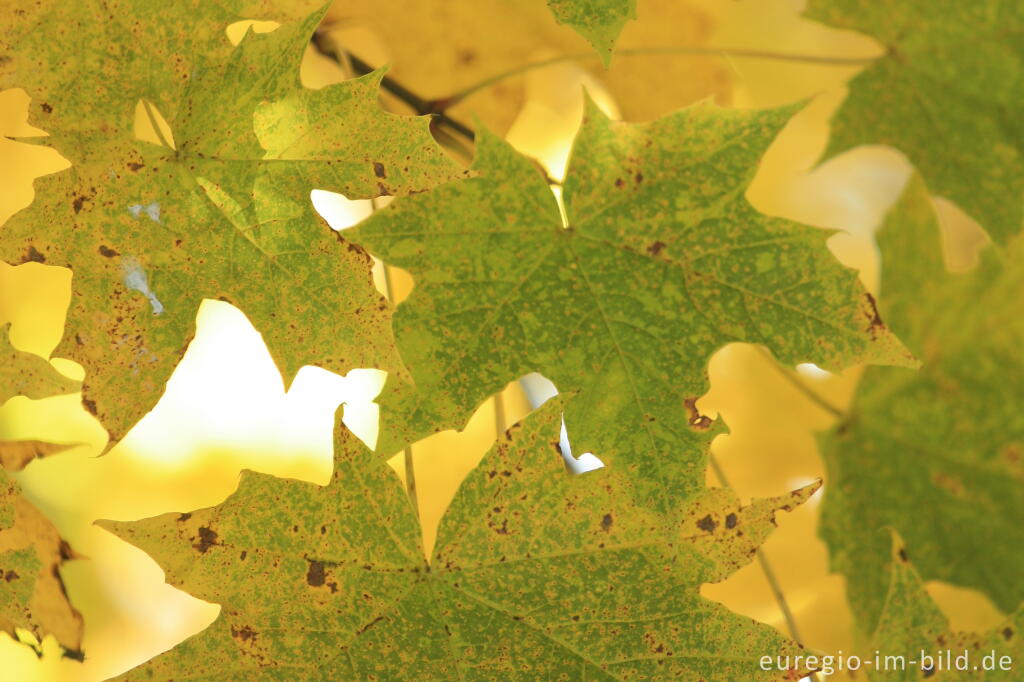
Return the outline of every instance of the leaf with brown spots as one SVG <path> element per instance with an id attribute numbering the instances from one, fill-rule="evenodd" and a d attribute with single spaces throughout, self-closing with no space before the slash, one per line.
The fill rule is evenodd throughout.
<path id="1" fill-rule="evenodd" d="M 574 448 L 634 474 L 637 499 L 666 511 L 705 485 L 706 446 L 720 431 L 690 403 L 708 391 L 706 364 L 713 353 L 731 341 L 762 343 L 787 364 L 810 362 L 836 369 L 858 361 L 912 365 L 909 355 L 886 329 L 873 324 L 874 311 L 853 270 L 840 266 L 824 247 L 828 232 L 756 213 L 744 196 L 762 153 L 796 109 L 760 111 L 722 109 L 705 102 L 642 125 L 612 122 L 590 101 L 570 159 L 564 190 L 567 227 L 546 179 L 529 160 L 487 131 L 479 133 L 473 177 L 395 201 L 350 232 L 350 237 L 387 262 L 411 271 L 416 288 L 395 314 L 395 335 L 415 384 L 389 380 L 382 398 L 381 454 L 390 455 L 427 434 L 461 424 L 488 397 L 521 376 L 536 371 L 548 377 L 560 391 L 578 393 L 566 406 L 565 421 Z"/>
<path id="2" fill-rule="evenodd" d="M 0 630 L 16 637 L 15 628 L 27 630 L 40 642 L 45 635 L 53 635 L 64 649 L 64 656 L 81 659 L 82 618 L 69 601 L 61 574 L 64 563 L 77 557 L 52 524 L 38 509 L 22 496 L 20 487 L 6 469 L 0 469 Z M 10 471 L 17 471 L 21 466 L 14 466 Z"/>
<path id="3" fill-rule="evenodd" d="M 878 622 L 888 578 L 889 541 L 878 529 L 889 526 L 900 532 L 924 580 L 940 580 L 983 591 L 1007 614 L 1024 602 L 1020 568 L 1024 563 L 1024 376 L 1024 239 L 1011 240 L 1004 255 L 989 247 L 982 251 L 980 263 L 972 273 L 951 274 L 945 266 L 939 227 L 924 184 L 915 177 L 879 233 L 883 272 L 878 306 L 884 318 L 924 363 L 918 372 L 895 368 L 869 368 L 863 377 L 847 417 L 821 441 L 831 485 L 823 503 L 822 533 L 830 548 L 833 570 L 846 574 L 851 604 L 865 634 Z"/>
<path id="4" fill-rule="evenodd" d="M 442 521 L 433 558 L 427 563 L 422 556 L 421 530 L 396 474 L 338 424 L 335 474 L 328 488 L 246 472 L 236 493 L 220 506 L 186 515 L 170 514 L 141 521 L 105 524 L 152 555 L 166 570 L 169 583 L 222 606 L 220 619 L 207 630 L 124 677 L 128 680 L 195 678 L 296 679 L 550 680 L 559 679 L 627 680 L 676 678 L 726 682 L 780 679 L 780 673 L 761 671 L 757 661 L 766 653 L 794 654 L 800 649 L 775 631 L 699 596 L 700 584 L 722 579 L 747 562 L 772 528 L 775 513 L 804 501 L 818 486 L 742 508 L 731 493 L 719 490 L 693 496 L 678 517 L 668 519 L 633 504 L 627 491 L 632 481 L 610 467 L 573 477 L 549 444 L 558 437 L 564 401 L 555 399 L 500 440 L 463 484 Z M 695 517 L 728 518 L 740 519 L 732 528 L 698 529 Z M 202 552 L 203 532 L 217 539 Z"/>
<path id="5" fill-rule="evenodd" d="M 33 399 L 39 399 L 79 391 L 80 383 L 66 377 L 56 370 L 45 358 L 16 349 L 11 343 L 9 337 L 10 323 L 0 327 L 0 405 L 13 397 L 21 395 Z"/>
<path id="6" fill-rule="evenodd" d="M 0 87 L 22 86 L 33 98 L 32 122 L 50 134 L 46 141 L 70 160 L 74 168 L 39 180 L 33 205 L 13 217 L 0 232 L 0 258 L 15 264 L 29 258 L 74 270 L 67 336 L 57 354 L 79 361 L 88 371 L 82 392 L 115 441 L 156 403 L 191 337 L 198 304 L 205 298 L 226 300 L 241 308 L 261 331 L 282 372 L 289 377 L 307 363 L 344 373 L 355 366 L 401 371 L 390 330 L 390 310 L 372 285 L 369 256 L 335 235 L 313 210 L 308 195 L 316 186 L 357 198 L 421 190 L 462 173 L 429 136 L 428 119 L 388 115 L 377 104 L 380 73 L 313 91 L 299 85 L 299 62 L 324 9 L 307 2 L 281 3 L 270 0 L 157 3 L 123 0 L 98 4 L 43 1 L 19 13 L 0 12 L 0 51 L 14 57 L 0 72 Z M 281 22 L 272 33 L 247 36 L 234 48 L 223 31 L 231 22 L 253 17 Z M 138 105 L 160 132 L 160 115 L 171 129 L 161 145 L 137 140 L 133 128 Z M 91 49 L 71 60 L 41 25 L 57 27 Z"/>
<path id="7" fill-rule="evenodd" d="M 880 621 L 871 641 L 870 650 L 917 659 L 922 651 L 932 656 L 949 651 L 954 659 L 966 655 L 966 669 L 942 670 L 934 659 L 932 667 L 907 665 L 905 670 L 872 671 L 871 667 L 864 666 L 870 680 L 916 682 L 923 678 L 940 682 L 951 680 L 962 682 L 1001 681 L 1020 678 L 1013 673 L 1024 658 L 1024 639 L 1020 635 L 1024 626 L 1024 609 L 1019 608 L 1002 624 L 987 632 L 953 632 L 945 616 L 925 589 L 922 579 L 902 545 L 902 540 L 894 533 L 877 531 L 891 543 L 891 561 L 888 567 L 888 591 Z M 984 660 L 990 656 L 991 665 Z"/>

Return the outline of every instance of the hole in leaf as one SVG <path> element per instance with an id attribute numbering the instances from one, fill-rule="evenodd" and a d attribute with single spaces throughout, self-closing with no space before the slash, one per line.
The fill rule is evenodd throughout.
<path id="1" fill-rule="evenodd" d="M 573 455 L 567 428 L 563 415 L 560 435 L 559 448 L 568 469 L 575 475 L 603 467 L 604 463 L 591 452 L 585 452 L 577 457 Z M 558 394 L 557 388 L 550 380 L 538 373 L 531 373 L 520 380 L 521 385 L 531 406 L 536 409 L 548 400 Z"/>
<path id="2" fill-rule="evenodd" d="M 991 242 L 986 232 L 974 219 L 954 203 L 940 196 L 934 196 L 932 200 L 940 228 L 944 258 L 947 269 L 953 273 L 964 273 L 973 270 L 978 264 L 981 250 Z"/>
<path id="3" fill-rule="evenodd" d="M 382 197 L 372 200 L 352 200 L 339 193 L 316 189 L 310 192 L 310 198 L 316 211 L 334 231 L 339 232 L 354 226 L 370 216 L 375 209 L 373 204 L 379 209 L 388 203 L 393 197 Z M 396 305 L 407 299 L 413 288 L 413 278 L 406 270 L 387 264 L 373 256 L 373 280 L 376 290 Z"/>
<path id="4" fill-rule="evenodd" d="M 802 375 L 815 380 L 823 380 L 836 376 L 827 370 L 821 368 L 813 363 L 801 363 L 796 366 L 796 370 Z"/>
<path id="5" fill-rule="evenodd" d="M 134 123 L 134 134 L 136 139 L 176 150 L 174 139 L 170 126 L 154 104 L 141 98 L 136 105 Z"/>
<path id="6" fill-rule="evenodd" d="M 228 25 L 225 29 L 226 36 L 233 46 L 237 46 L 241 43 L 247 32 L 251 29 L 253 33 L 263 34 L 271 32 L 279 28 L 280 24 L 275 21 L 251 20 L 241 20 Z"/>

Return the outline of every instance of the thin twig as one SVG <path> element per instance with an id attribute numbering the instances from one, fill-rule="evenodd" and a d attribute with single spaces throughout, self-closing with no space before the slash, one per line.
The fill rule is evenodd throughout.
<path id="1" fill-rule="evenodd" d="M 793 386 L 816 405 L 839 419 L 845 418 L 846 414 L 844 411 L 834 405 L 807 386 L 793 371 L 781 365 L 768 350 L 761 346 L 757 346 L 758 351 L 766 358 L 771 365 L 777 369 L 787 380 Z"/>
<path id="2" fill-rule="evenodd" d="M 757 547 L 754 552 L 759 565 L 766 579 L 792 639 L 803 647 L 803 640 L 798 629 L 795 617 L 789 606 L 777 577 L 761 547 Z M 712 470 L 724 488 L 733 489 L 730 484 L 715 456 L 711 452 L 709 459 Z M 821 680 L 816 671 L 810 673 L 809 677 L 816 681 Z"/>
<path id="3" fill-rule="evenodd" d="M 847 66 L 868 65 L 878 58 L 851 58 L 793 54 L 741 48 L 691 47 L 676 47 L 648 48 L 630 48 L 615 50 L 615 57 L 629 57 L 667 55 L 702 55 L 792 61 L 826 65 Z M 593 52 L 583 52 L 549 58 L 503 71 L 482 80 L 434 103 L 435 109 L 442 111 L 461 102 L 472 95 L 505 79 L 531 71 L 567 62 L 597 60 L 597 55 Z"/>
<path id="4" fill-rule="evenodd" d="M 438 125 L 443 125 L 472 143 L 476 135 L 472 128 L 451 117 L 438 107 L 437 102 L 422 98 L 391 77 L 384 75 L 381 80 L 381 88 L 407 105 L 418 115 L 432 115 Z M 337 62 L 342 64 L 341 52 L 325 32 L 317 30 L 311 38 L 311 44 L 321 54 Z M 350 52 L 345 52 L 347 59 L 356 75 L 363 75 L 373 72 L 374 68 Z"/>

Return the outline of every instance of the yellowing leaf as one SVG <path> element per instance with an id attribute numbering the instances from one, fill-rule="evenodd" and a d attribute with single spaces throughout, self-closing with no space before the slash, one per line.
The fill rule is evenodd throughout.
<path id="1" fill-rule="evenodd" d="M 40 399 L 56 395 L 71 393 L 79 390 L 79 383 L 62 375 L 45 359 L 39 356 L 15 349 L 10 343 L 9 334 L 10 324 L 0 327 L 0 405 L 16 395 L 22 395 L 32 399 Z"/>
<path id="2" fill-rule="evenodd" d="M 555 17 L 560 23 L 570 26 L 590 42 L 598 52 L 606 66 L 610 63 L 615 43 L 620 33 L 627 22 L 636 18 L 636 0 L 548 0 L 548 4 Z"/>
<path id="3" fill-rule="evenodd" d="M 0 466 L 9 471 L 19 471 L 34 459 L 44 457 L 62 452 L 74 446 L 72 445 L 51 443 L 35 440 L 11 441 L 0 440 Z"/>
<path id="4" fill-rule="evenodd" d="M 1004 261 L 990 247 L 982 255 L 982 263 L 972 274 L 949 274 L 944 266 L 938 226 L 923 183 L 914 179 L 878 236 L 882 257 L 881 311 L 924 364 L 918 372 L 895 368 L 868 368 L 846 419 L 823 439 L 822 447 L 831 483 L 823 505 L 822 532 L 831 550 L 833 569 L 846 575 L 852 606 L 864 631 L 869 632 L 878 621 L 888 577 L 889 542 L 877 529 L 889 526 L 901 533 L 924 580 L 941 580 L 986 592 L 1001 610 L 1011 613 L 1024 599 L 1024 588 L 1018 570 L 1024 544 L 1024 417 L 1019 409 L 1024 395 L 1024 315 L 1020 295 L 1024 287 L 1024 240 L 1011 242 Z"/>
<path id="5" fill-rule="evenodd" d="M 407 497 L 392 470 L 339 426 L 335 475 L 328 488 L 246 473 L 237 492 L 222 505 L 188 514 L 170 514 L 138 522 L 111 524 L 117 532 L 144 548 L 165 567 L 169 581 L 198 596 L 222 604 L 221 618 L 209 629 L 125 678 L 130 680 L 192 677 L 264 679 L 500 679 L 504 680 L 680 678 L 730 681 L 775 679 L 779 674 L 760 670 L 757 662 L 764 651 L 796 652 L 798 648 L 775 632 L 699 597 L 700 583 L 720 579 L 747 561 L 772 527 L 776 510 L 793 508 L 813 492 L 814 486 L 744 508 L 723 490 L 698 496 L 671 523 L 629 502 L 629 479 L 607 468 L 576 477 L 567 473 L 557 447 L 562 403 L 554 400 L 503 437 L 465 481 L 442 522 L 433 560 L 424 562 L 416 519 Z"/>
<path id="6" fill-rule="evenodd" d="M 3 584 L 0 594 L 0 629 L 15 637 L 15 628 L 27 629 L 40 641 L 45 634 L 54 635 L 70 657 L 81 657 L 82 618 L 69 602 L 59 569 L 66 560 L 74 558 L 74 553 L 60 537 L 56 528 L 30 503 L 22 497 L 20 488 L 4 469 L 0 469 L 0 580 Z"/>
<path id="7" fill-rule="evenodd" d="M 997 243 L 1004 244 L 1024 227 L 1024 83 L 1024 3 L 995 0 L 915 0 L 900 3 L 871 0 L 811 0 L 807 16 L 832 25 L 864 32 L 881 41 L 887 53 L 850 83 L 850 95 L 834 121 L 830 154 L 861 144 L 887 144 L 907 153 L 934 191 L 954 201 L 984 226 Z"/>
<path id="8" fill-rule="evenodd" d="M 552 380 L 561 392 L 579 392 L 566 405 L 565 420 L 574 450 L 588 451 L 634 475 L 637 498 L 666 511 L 704 485 L 707 443 L 716 433 L 692 403 L 707 391 L 706 362 L 714 351 L 733 340 L 764 343 L 785 363 L 809 362 L 836 368 L 861 360 L 907 364 L 911 359 L 885 327 L 853 272 L 835 262 L 824 247 L 825 232 L 755 213 L 743 194 L 766 146 L 790 116 L 792 109 L 757 112 L 728 110 L 704 103 L 644 125 L 611 122 L 591 102 L 570 159 L 565 188 L 566 227 L 548 184 L 531 162 L 489 133 L 480 133 L 473 169 L 479 176 L 394 202 L 353 230 L 350 236 L 387 262 L 411 271 L 417 285 L 396 315 L 396 338 L 416 384 L 389 381 L 382 399 L 381 453 L 390 454 L 431 432 L 460 425 L 484 399 L 518 377 L 536 370 Z"/>
<path id="9" fill-rule="evenodd" d="M 390 335 L 388 306 L 371 284 L 368 256 L 336 237 L 312 210 L 308 193 L 316 186 L 359 198 L 419 190 L 461 173 L 429 137 L 427 120 L 385 114 L 376 103 L 380 73 L 313 92 L 300 89 L 298 62 L 323 11 L 276 10 L 273 2 L 233 3 L 117 3 L 100 8 L 82 3 L 45 3 L 40 7 L 2 14 L 0 53 L 5 55 L 0 84 L 23 86 L 33 97 L 33 122 L 51 133 L 48 141 L 75 165 L 72 170 L 42 179 L 34 205 L 10 219 L 0 236 L 0 257 L 15 263 L 29 259 L 72 268 L 74 276 L 67 337 L 58 352 L 86 366 L 85 402 L 117 439 L 156 402 L 193 332 L 195 311 L 202 298 L 225 299 L 243 309 L 261 329 L 282 371 L 290 377 L 303 364 L 316 364 L 341 372 L 366 365 L 400 371 Z M 223 32 L 227 21 L 258 10 L 283 21 L 276 32 L 247 36 L 236 49 Z M 136 140 L 132 129 L 139 102 L 158 132 L 162 115 L 170 129 L 161 146 Z M 67 46 L 38 28 L 41 24 L 69 32 L 92 48 L 66 66 Z"/>

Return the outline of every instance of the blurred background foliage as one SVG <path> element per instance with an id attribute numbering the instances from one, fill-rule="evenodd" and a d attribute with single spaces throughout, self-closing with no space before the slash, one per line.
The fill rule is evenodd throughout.
<path id="1" fill-rule="evenodd" d="M 867 287 L 875 289 L 880 269 L 871 233 L 898 196 L 911 170 L 902 154 L 883 148 L 859 148 L 815 169 L 828 137 L 828 119 L 845 95 L 843 85 L 860 67 L 708 54 L 631 54 L 655 46 L 745 48 L 804 55 L 869 57 L 879 52 L 873 40 L 803 20 L 801 0 L 639 0 L 639 20 L 628 24 L 607 72 L 581 38 L 554 23 L 544 3 L 506 0 L 389 3 L 343 0 L 330 10 L 322 28 L 331 39 L 372 66 L 391 64 L 389 75 L 427 100 L 445 99 L 505 70 L 567 54 L 581 57 L 499 80 L 460 101 L 448 113 L 464 122 L 480 121 L 544 164 L 552 177 L 560 178 L 581 113 L 584 85 L 610 115 L 633 121 L 651 119 L 705 97 L 736 107 L 764 107 L 802 100 L 808 101 L 768 152 L 747 197 L 761 211 L 837 231 L 828 244 L 842 262 L 859 270 Z M 376 440 L 377 408 L 372 402 L 386 378 L 375 369 L 355 370 L 345 377 L 307 367 L 286 387 L 255 330 L 240 310 L 208 300 L 198 312 L 198 333 L 157 407 L 108 453 L 106 433 L 73 395 L 33 401 L 18 396 L 0 407 L 0 439 L 36 439 L 77 444 L 65 453 L 35 462 L 17 476 L 31 500 L 50 517 L 84 560 L 71 562 L 63 571 L 71 598 L 86 620 L 84 664 L 61 658 L 55 640 L 43 640 L 43 657 L 0 634 L 0 668 L 8 680 L 100 680 L 115 675 L 169 648 L 212 622 L 219 609 L 165 585 L 161 571 L 147 555 L 91 524 L 97 518 L 126 520 L 213 505 L 231 493 L 243 468 L 326 484 L 330 475 L 333 411 L 344 402 L 346 424 L 369 444 Z M 808 398 L 762 350 L 737 343 L 720 350 L 710 362 L 711 392 L 698 402 L 702 412 L 725 418 L 731 433 L 715 440 L 712 452 L 741 498 L 780 494 L 824 474 L 814 436 L 835 418 Z M 763 549 L 792 610 L 804 645 L 825 652 L 858 650 L 841 576 L 829 574 L 825 546 L 816 536 L 819 496 L 783 518 Z M 435 527 L 463 477 L 484 454 L 500 428 L 523 417 L 532 408 L 519 382 L 480 408 L 462 432 L 443 432 L 412 447 L 425 544 L 432 547 Z M 0 262 L 0 325 L 9 322 L 16 347 L 48 358 L 60 339 L 70 295 L 70 271 L 32 263 L 15 267 Z M 69 166 L 55 150 L 10 139 L 44 134 L 26 121 L 27 96 L 20 90 L 0 92 L 0 225 L 33 200 L 32 179 Z M 754 562 L 721 584 L 704 586 L 704 595 L 788 633 L 762 568 Z M 927 587 L 958 630 L 994 627 L 1001 616 L 983 596 L 934 582 Z M 950 268 L 968 269 L 978 242 L 975 229 L 954 206 L 939 199 Z M 836 376 L 802 365 L 794 376 L 836 406 L 847 404 L 860 373 L 857 367 Z M 374 206 L 317 190 L 311 198 L 330 226 L 340 230 L 366 216 Z M 303 83 L 317 88 L 346 78 L 345 69 L 311 48 L 302 66 Z M 392 270 L 388 275 L 394 300 L 402 301 L 414 284 L 406 274 Z M 237 42 L 246 30 L 273 31 L 273 22 L 245 22 L 227 27 L 225 38 Z M 53 357 L 52 363 L 68 376 L 81 377 L 81 367 Z M 382 106 L 408 114 L 405 104 L 384 94 Z M 404 477 L 405 457 L 397 452 L 391 463 Z M 377 264 L 377 282 L 386 290 L 383 265 Z M 154 136 L 140 119 L 139 137 Z"/>

